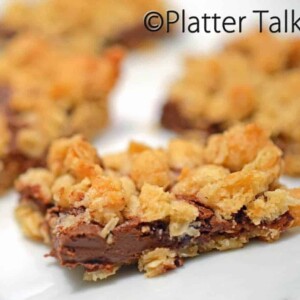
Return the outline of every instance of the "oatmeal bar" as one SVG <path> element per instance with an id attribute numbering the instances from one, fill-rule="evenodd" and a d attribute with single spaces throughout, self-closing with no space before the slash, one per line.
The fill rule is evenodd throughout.
<path id="1" fill-rule="evenodd" d="M 20 194 L 20 203 L 16 211 L 17 218 L 28 237 L 43 239 L 50 243 L 52 248 L 50 255 L 56 258 L 61 265 L 70 268 L 81 266 L 85 269 L 84 279 L 96 281 L 115 274 L 120 267 L 130 264 L 137 264 L 140 271 L 144 271 L 149 278 L 181 266 L 185 258 L 196 256 L 205 251 L 241 248 L 255 237 L 270 242 L 277 240 L 284 231 L 291 227 L 300 225 L 300 189 L 288 190 L 278 182 L 282 165 L 282 151 L 270 141 L 268 133 L 256 125 L 234 127 L 223 134 L 213 135 L 205 145 L 196 141 L 177 139 L 172 140 L 165 149 L 154 149 L 142 144 L 131 143 L 127 151 L 99 158 L 95 149 L 79 136 L 61 139 L 53 143 L 48 156 L 46 168 L 32 169 L 22 175 L 16 183 L 16 187 Z"/>
<path id="2" fill-rule="evenodd" d="M 300 125 L 299 117 L 300 111 L 300 70 L 299 66 L 300 46 L 296 40 L 278 40 L 271 36 L 262 34 L 260 39 L 248 36 L 237 41 L 230 46 L 236 50 L 227 50 L 212 56 L 189 57 L 186 61 L 183 77 L 173 84 L 163 111 L 161 122 L 167 128 L 181 132 L 197 132 L 207 137 L 211 134 L 221 132 L 233 125 L 240 122 L 245 123 L 255 122 L 272 132 L 272 138 L 284 152 L 285 160 L 285 174 L 300 176 L 300 136 L 297 129 Z M 272 48 L 273 52 L 263 52 L 264 46 Z M 245 44 L 245 49 L 241 46 Z"/>
<path id="3" fill-rule="evenodd" d="M 86 138 L 91 138 L 98 133 L 106 126 L 108 119 L 108 94 L 113 87 L 118 76 L 119 66 L 123 53 L 121 49 L 115 48 L 108 50 L 102 57 L 88 54 L 72 54 L 63 50 L 58 46 L 49 41 L 37 36 L 25 34 L 13 40 L 0 55 L 0 191 L 2 192 L 12 185 L 14 179 L 21 173 L 31 167 L 43 165 L 46 151 L 51 141 L 59 137 L 72 135 L 76 133 L 82 133 Z"/>
<path id="4" fill-rule="evenodd" d="M 239 54 L 233 53 L 221 53 L 213 56 L 192 57 L 188 57 L 185 62 L 185 69 L 182 78 L 173 85 L 169 94 L 169 99 L 164 108 L 164 112 L 162 118 L 162 122 L 165 127 L 178 131 L 185 130 L 201 130 L 207 132 L 208 134 L 222 131 L 236 122 L 250 117 L 255 109 L 257 95 L 257 91 L 265 77 L 264 75 L 253 70 L 249 61 Z"/>
<path id="5" fill-rule="evenodd" d="M 7 40 L 21 32 L 30 31 L 41 33 L 49 37 L 60 40 L 65 46 L 82 51 L 98 51 L 110 44 L 120 43 L 130 47 L 136 46 L 141 42 L 159 37 L 162 34 L 158 32 L 151 32 L 145 29 L 143 21 L 143 17 L 146 12 L 153 10 L 163 13 L 164 6 L 161 0 L 120 0 L 116 1 L 106 0 L 45 0 L 31 5 L 24 1 L 20 0 L 9 7 L 2 20 L 0 27 L 0 35 L 3 41 Z"/>

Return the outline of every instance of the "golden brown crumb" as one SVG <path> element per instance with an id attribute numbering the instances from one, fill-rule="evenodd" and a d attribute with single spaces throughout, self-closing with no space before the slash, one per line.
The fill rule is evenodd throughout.
<path id="1" fill-rule="evenodd" d="M 140 207 L 140 215 L 141 221 L 146 222 L 150 222 L 158 220 L 165 220 L 170 218 L 170 224 L 169 228 L 171 236 L 180 236 L 185 234 L 189 235 L 194 236 L 199 233 L 188 226 L 197 218 L 198 214 L 197 208 L 190 204 L 184 201 L 175 200 L 174 196 L 168 192 L 164 192 L 162 188 L 153 186 L 148 184 L 145 184 L 142 189 L 139 199 Z"/>
<path id="2" fill-rule="evenodd" d="M 158 220 L 166 219 L 170 215 L 172 196 L 170 193 L 164 191 L 163 188 L 152 185 L 146 184 L 142 187 L 139 199 L 141 210 L 141 220 L 147 222 Z"/>
<path id="3" fill-rule="evenodd" d="M 167 248 L 156 248 L 155 250 L 145 253 L 139 260 L 138 267 L 139 265 L 139 270 L 140 272 L 145 271 L 147 277 L 154 277 L 162 274 L 168 271 L 176 268 L 175 262 L 176 256 L 176 252 L 171 250 Z"/>
<path id="4" fill-rule="evenodd" d="M 269 186 L 279 178 L 281 171 L 281 152 L 277 147 L 270 145 L 257 152 L 256 158 L 251 162 L 243 167 L 242 171 L 235 172 L 230 174 L 224 178 L 213 183 L 208 184 L 201 188 L 197 196 L 202 199 L 203 203 L 213 208 L 225 218 L 230 219 L 234 213 L 236 213 L 245 205 L 255 200 L 256 196 L 265 191 L 269 191 Z"/>
<path id="5" fill-rule="evenodd" d="M 133 159 L 130 174 L 132 178 L 140 189 L 145 183 L 161 186 L 159 187 L 167 187 L 171 183 L 170 172 L 167 159 L 167 154 L 160 150 L 148 150 L 136 155 Z"/>
<path id="6" fill-rule="evenodd" d="M 85 271 L 83 279 L 86 281 L 94 281 L 106 279 L 111 276 L 115 274 L 118 271 L 119 267 L 120 266 L 105 266 L 101 269 L 96 271 Z"/>
<path id="7" fill-rule="evenodd" d="M 83 140 L 81 136 L 75 136 L 72 138 L 66 138 L 57 140 L 50 148 L 47 161 L 50 170 L 56 175 L 60 175 L 64 174 L 69 173 L 77 178 L 82 179 L 87 177 L 91 177 L 95 173 L 101 173 L 100 160 L 96 151 L 89 143 Z"/>
<path id="8" fill-rule="evenodd" d="M 191 225 L 193 221 L 195 221 L 199 213 L 197 208 L 194 206 L 190 204 L 185 201 L 176 201 L 178 200 L 171 202 L 170 221 L 169 229 L 170 233 L 170 236 L 173 237 L 186 235 L 195 237 L 199 236 L 199 231 L 189 226 Z"/>
<path id="9" fill-rule="evenodd" d="M 219 215 L 226 219 L 230 219 L 245 205 L 249 210 L 248 214 L 255 224 L 259 224 L 263 220 L 272 221 L 288 210 L 291 205 L 291 199 L 285 190 L 278 185 L 278 181 L 282 168 L 282 153 L 268 138 L 268 134 L 256 125 L 235 126 L 223 135 L 212 136 L 209 140 L 206 147 L 192 144 L 199 152 L 191 159 L 191 152 L 178 147 L 178 154 L 173 153 L 173 157 L 180 158 L 182 172 L 171 177 L 173 165 L 170 161 L 170 148 L 174 147 L 174 141 L 165 149 L 154 150 L 148 147 L 129 148 L 125 154 L 128 158 L 128 175 L 102 168 L 101 161 L 93 147 L 80 136 L 56 141 L 51 148 L 48 157 L 48 167 L 49 171 L 41 169 L 30 170 L 18 180 L 16 186 L 19 191 L 30 185 L 40 186 L 40 197 L 44 199 L 50 199 L 61 207 L 85 207 L 92 219 L 108 228 L 106 236 L 113 227 L 127 219 L 137 217 L 146 223 L 158 220 L 170 220 L 170 230 L 171 236 L 179 236 L 185 234 L 192 235 L 196 234 L 191 226 L 197 217 L 197 208 L 186 200 L 194 198 L 211 208 Z M 186 145 L 185 141 L 176 140 L 176 144 Z M 276 191 L 269 191 L 274 187 L 279 187 Z"/>
<path id="10" fill-rule="evenodd" d="M 252 161 L 256 156 L 259 151 L 269 143 L 269 136 L 266 131 L 262 130 L 262 128 L 253 124 L 245 126 L 238 126 L 229 130 L 223 135 L 216 135 L 209 139 L 208 145 L 205 150 L 205 158 L 208 163 L 224 166 L 232 171 L 240 171 L 244 165 Z"/>
<path id="11" fill-rule="evenodd" d="M 213 165 L 204 165 L 193 170 L 185 169 L 183 170 L 180 176 L 180 179 L 172 189 L 172 192 L 177 195 L 195 196 L 201 188 L 209 184 L 224 178 L 230 174 L 229 170 L 221 166 Z"/>
<path id="12" fill-rule="evenodd" d="M 181 169 L 184 167 L 189 168 L 193 168 L 199 166 L 203 164 L 203 146 L 197 142 L 185 140 L 177 139 L 173 139 L 175 140 L 171 140 L 168 146 L 168 152 L 169 164 L 171 168 L 177 169 Z"/>
<path id="13" fill-rule="evenodd" d="M 91 180 L 91 185 L 88 190 L 84 194 L 84 198 L 79 203 L 75 203 L 75 206 L 83 206 L 87 207 L 90 213 L 92 218 L 100 224 L 105 225 L 109 223 L 111 219 L 115 219 L 122 220 L 122 212 L 125 208 L 126 204 L 126 200 L 124 196 L 124 190 L 121 182 L 119 178 L 114 178 L 107 176 L 98 176 Z"/>
<path id="14" fill-rule="evenodd" d="M 247 214 L 254 224 L 258 225 L 265 220 L 270 221 L 274 220 L 284 213 L 289 210 L 287 201 L 286 200 L 288 196 L 287 191 L 277 190 L 275 191 L 267 192 L 262 196 L 259 197 L 254 201 L 249 204 L 247 208 Z"/>
<path id="15" fill-rule="evenodd" d="M 36 208 L 28 204 L 20 204 L 17 208 L 15 212 L 15 214 L 16 218 L 19 223 L 22 230 L 25 236 L 33 240 L 42 241 L 45 243 L 49 243 L 49 237 L 47 231 L 44 226 L 44 217 L 42 213 Z"/>

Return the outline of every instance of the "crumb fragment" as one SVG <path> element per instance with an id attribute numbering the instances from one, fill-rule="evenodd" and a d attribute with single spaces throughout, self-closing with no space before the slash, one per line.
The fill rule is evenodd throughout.
<path id="1" fill-rule="evenodd" d="M 162 188 L 147 184 L 146 183 L 143 187 L 139 198 L 141 207 L 141 221 L 149 222 L 157 220 L 161 220 L 167 218 L 170 214 L 172 197 L 170 193 L 164 191 Z"/>
<path id="2" fill-rule="evenodd" d="M 235 172 L 230 174 L 222 180 L 222 179 L 214 183 L 211 183 L 203 187 L 200 191 L 198 195 L 207 206 L 213 207 L 226 219 L 231 218 L 233 214 L 238 212 L 244 205 L 246 205 L 255 199 L 256 195 L 268 190 L 269 186 L 276 181 L 280 175 L 281 169 L 281 152 L 276 147 L 271 145 L 266 147 L 259 152 L 258 153 L 256 158 L 252 162 L 247 165 L 245 165 L 241 171 Z"/>
<path id="3" fill-rule="evenodd" d="M 177 253 L 167 248 L 156 248 L 155 250 L 145 253 L 139 260 L 138 267 L 139 265 L 139 270 L 140 272 L 145 271 L 147 277 L 154 277 L 162 274 L 170 270 L 172 270 L 176 268 L 176 262 L 175 264 Z"/>
<path id="4" fill-rule="evenodd" d="M 135 157 L 133 158 L 130 175 L 140 189 L 145 183 L 161 186 L 159 187 L 167 187 L 171 182 L 169 166 L 168 166 L 166 153 L 160 150 L 151 150 L 147 151 L 144 151 Z"/>
<path id="5" fill-rule="evenodd" d="M 221 166 L 211 165 L 205 165 L 198 168 L 193 169 L 188 171 L 184 170 L 181 174 L 180 179 L 172 189 L 173 193 L 179 196 L 182 195 L 191 196 L 196 196 L 200 189 L 210 183 L 212 183 L 224 178 L 231 173 L 229 170 Z"/>
<path id="6" fill-rule="evenodd" d="M 50 239 L 48 235 L 47 231 L 44 226 L 44 217 L 42 213 L 36 208 L 30 205 L 26 204 L 20 204 L 15 211 L 15 215 L 17 220 L 18 221 L 25 236 L 31 239 L 39 241 L 43 241 L 45 243 L 49 243 Z"/>
<path id="7" fill-rule="evenodd" d="M 94 281 L 107 279 L 109 277 L 115 275 L 119 268 L 119 266 L 107 265 L 108 266 L 104 266 L 102 269 L 95 271 L 87 271 L 84 273 L 83 280 L 88 281 Z"/>
<path id="8" fill-rule="evenodd" d="M 203 164 L 204 157 L 203 152 L 203 147 L 200 143 L 193 141 L 175 139 L 171 140 L 168 146 L 168 154 L 170 167 L 176 169 L 181 169 L 184 167 L 189 168 L 193 168 L 199 166 Z"/>
<path id="9" fill-rule="evenodd" d="M 206 162 L 213 164 L 221 165 L 233 171 L 239 171 L 246 164 L 252 161 L 256 156 L 259 151 L 269 143 L 269 134 L 260 127 L 253 124 L 245 126 L 239 126 L 229 130 L 223 135 L 216 135 L 211 138 L 205 151 Z"/>
<path id="10" fill-rule="evenodd" d="M 199 214 L 198 209 L 194 206 L 184 201 L 180 201 L 176 200 L 171 203 L 170 222 L 169 228 L 170 232 L 170 236 L 180 236 L 187 235 L 196 237 L 200 235 L 199 231 L 192 227 L 190 227 L 191 223 L 196 220 Z"/>

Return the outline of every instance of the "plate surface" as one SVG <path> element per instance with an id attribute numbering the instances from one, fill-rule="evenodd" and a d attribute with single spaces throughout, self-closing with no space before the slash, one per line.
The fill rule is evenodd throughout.
<path id="1" fill-rule="evenodd" d="M 17 195 L 12 192 L 0 200 L 0 300 L 105 299 L 120 299 L 124 300 L 147 299 L 228 299 L 259 299 L 289 300 L 300 299 L 300 230 L 293 230 L 286 234 L 279 242 L 272 244 L 255 242 L 241 250 L 209 253 L 194 259 L 187 260 L 183 267 L 164 276 L 148 280 L 134 268 L 122 270 L 118 275 L 106 281 L 94 283 L 83 283 L 81 270 L 70 271 L 60 268 L 53 259 L 42 257 L 49 250 L 45 246 L 30 242 L 23 237 L 13 218 L 13 210 L 17 202 Z M 124 149 L 129 140 L 143 141 L 153 146 L 164 145 L 172 135 L 157 126 L 161 102 L 167 94 L 171 82 L 180 72 L 181 58 L 184 54 L 211 51 L 220 47 L 225 40 L 233 35 L 215 34 L 181 34 L 177 37 L 163 42 L 150 51 L 131 53 L 126 61 L 121 81 L 112 98 L 113 125 L 95 143 L 100 153 Z M 212 1 L 200 0 L 173 0 L 170 7 L 180 9 L 185 8 L 188 14 L 218 13 L 223 16 L 230 15 L 249 15 L 253 9 L 268 9 L 275 14 L 289 8 L 300 8 L 299 1 L 267 0 L 263 1 L 217 0 Z M 282 178 L 289 187 L 300 186 L 300 180 Z M 0 9 L 8 1 L 0 0 Z"/>

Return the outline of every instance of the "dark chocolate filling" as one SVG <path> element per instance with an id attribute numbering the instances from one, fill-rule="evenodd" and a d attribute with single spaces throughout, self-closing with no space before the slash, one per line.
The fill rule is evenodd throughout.
<path id="1" fill-rule="evenodd" d="M 251 233 L 254 229 L 276 229 L 283 231 L 291 225 L 293 219 L 289 213 L 283 215 L 271 223 L 258 226 L 254 226 L 242 210 L 236 215 L 233 221 L 227 221 L 218 219 L 214 214 L 212 210 L 199 205 L 199 217 L 194 226 L 200 233 L 199 237 L 194 238 L 187 235 L 179 237 L 170 237 L 168 230 L 168 222 L 160 221 L 149 223 L 142 223 L 137 220 L 129 220 L 118 226 L 112 231 L 113 237 L 113 241 L 110 245 L 104 238 L 100 237 L 100 233 L 103 228 L 98 224 L 94 223 L 89 224 L 83 223 L 72 227 L 60 229 L 57 233 L 54 228 L 49 229 L 52 233 L 52 250 L 50 255 L 56 257 L 59 261 L 61 265 L 73 268 L 79 265 L 83 266 L 90 271 L 96 270 L 105 265 L 117 264 L 121 265 L 135 263 L 145 250 L 152 250 L 158 247 L 166 247 L 172 249 L 180 249 L 190 245 L 202 245 L 219 237 L 237 237 L 247 232 Z M 55 224 L 60 212 L 58 208 L 54 208 L 48 211 L 48 225 Z M 150 229 L 146 231 L 141 230 L 146 227 Z M 77 214 L 74 210 L 70 214 Z"/>

